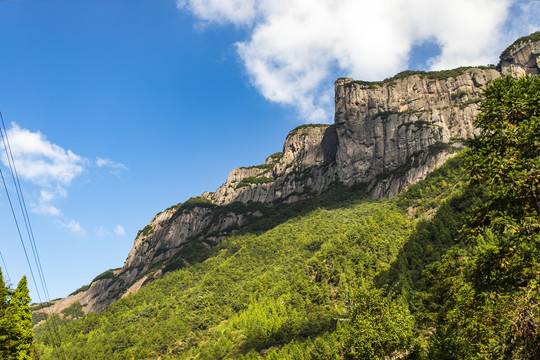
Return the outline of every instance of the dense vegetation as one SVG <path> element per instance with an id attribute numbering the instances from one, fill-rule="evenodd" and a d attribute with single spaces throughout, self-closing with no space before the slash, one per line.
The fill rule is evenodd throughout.
<path id="1" fill-rule="evenodd" d="M 302 203 L 303 211 L 291 218 L 286 203 L 276 207 L 277 213 L 271 227 L 244 229 L 213 248 L 197 261 L 145 286 L 138 293 L 113 303 L 105 312 L 81 316 L 79 307 L 70 309 L 60 321 L 61 348 L 55 351 L 44 325 L 34 329 L 43 359 L 55 359 L 59 354 L 68 359 L 501 359 L 535 359 L 540 357 L 539 291 L 540 215 L 538 207 L 540 174 L 540 79 L 496 80 L 486 93 L 476 125 L 482 130 L 466 153 L 457 156 L 394 199 L 378 200 L 367 197 L 360 188 L 337 187 L 316 199 Z"/>
<path id="2" fill-rule="evenodd" d="M 273 357 L 284 358 L 322 358 L 360 355 L 383 351 L 375 342 L 370 349 L 359 348 L 357 332 L 368 322 L 372 323 L 374 332 L 365 336 L 373 341 L 380 341 L 376 328 L 389 331 L 384 349 L 390 352 L 409 346 L 414 342 L 414 318 L 410 313 L 407 297 L 396 293 L 391 296 L 375 288 L 375 279 L 391 271 L 405 244 L 419 237 L 418 225 L 428 228 L 436 220 L 419 220 L 423 215 L 434 212 L 444 199 L 462 192 L 463 184 L 458 178 L 460 160 L 455 160 L 429 177 L 421 186 L 412 187 L 408 193 L 394 200 L 372 200 L 358 190 L 337 189 L 317 200 L 321 206 L 260 234 L 252 233 L 237 234 L 221 243 L 207 260 L 180 270 L 143 288 L 139 293 L 117 302 L 103 313 L 86 315 L 82 320 L 73 321 L 64 319 L 60 332 L 64 340 L 62 347 L 68 358 L 126 359 L 131 358 L 191 358 L 199 354 L 200 359 Z M 44 358 L 54 358 L 44 326 L 35 331 L 41 341 Z M 383 308 L 384 319 L 380 319 L 379 310 L 373 309 L 373 319 L 363 316 L 371 303 Z M 433 230 L 450 223 L 437 217 Z"/>
<path id="3" fill-rule="evenodd" d="M 260 184 L 271 183 L 275 181 L 275 179 L 271 177 L 263 176 L 251 176 L 253 177 L 248 177 L 243 179 L 238 183 L 237 188 L 239 188 L 249 186 L 253 184 Z"/>
<path id="4" fill-rule="evenodd" d="M 406 70 L 399 73 L 392 77 L 379 81 L 374 81 L 354 80 L 344 84 L 347 86 L 351 86 L 352 84 L 356 84 L 364 86 L 368 86 L 368 88 L 373 88 L 380 87 L 384 85 L 392 86 L 396 85 L 397 81 L 414 75 L 431 80 L 445 80 L 458 77 L 474 69 L 481 69 L 485 70 L 490 69 L 495 69 L 496 65 L 490 65 L 488 66 L 464 66 L 448 70 L 432 71 L 410 70 Z"/>

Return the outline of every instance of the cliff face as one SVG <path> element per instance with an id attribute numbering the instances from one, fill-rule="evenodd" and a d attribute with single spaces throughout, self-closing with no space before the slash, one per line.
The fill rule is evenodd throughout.
<path id="1" fill-rule="evenodd" d="M 277 203 L 289 203 L 316 196 L 337 182 L 349 185 L 362 183 L 374 197 L 394 197 L 407 186 L 423 179 L 431 171 L 452 156 L 463 145 L 463 140 L 475 133 L 473 122 L 485 86 L 502 75 L 520 76 L 525 74 L 534 75 L 540 73 L 540 32 L 517 41 L 504 51 L 498 67 L 475 67 L 436 72 L 404 72 L 381 82 L 364 82 L 342 77 L 335 82 L 335 119 L 333 125 L 304 125 L 290 132 L 285 141 L 282 153 L 277 153 L 267 158 L 264 164 L 247 168 L 233 169 L 224 184 L 213 193 L 207 192 L 197 198 L 171 208 L 155 216 L 147 227 L 139 233 L 123 267 L 107 277 L 95 280 L 84 294 L 73 297 L 84 306 L 85 312 L 102 310 L 112 302 L 127 294 L 138 291 L 144 282 L 162 276 L 167 270 L 167 262 L 174 258 L 189 265 L 187 260 L 178 255 L 186 244 L 195 241 L 208 248 L 262 213 L 248 206 L 254 202 L 270 206 Z"/>
<path id="2" fill-rule="evenodd" d="M 235 202 L 240 202 L 246 204 L 252 202 L 260 202 L 266 204 L 271 204 L 278 201 L 291 202 L 310 197 L 325 190 L 336 178 L 328 174 L 329 170 L 333 165 L 338 142 L 335 128 L 327 125 L 307 125 L 298 128 L 290 132 L 285 141 L 282 153 L 275 154 L 267 158 L 265 164 L 249 168 L 233 169 L 224 184 L 213 193 L 205 193 L 201 196 L 218 205 L 225 205 Z"/>
<path id="3" fill-rule="evenodd" d="M 510 75 L 515 77 L 519 77 L 524 75 L 535 76 L 540 74 L 540 32 L 536 32 L 528 36 L 518 39 L 501 54 L 500 61 L 501 71 L 503 75 Z"/>
<path id="4" fill-rule="evenodd" d="M 332 126 L 303 126 L 291 132 L 285 142 L 282 156 L 269 157 L 264 165 L 246 169 L 233 169 L 225 183 L 214 193 L 202 194 L 205 198 L 219 205 L 225 205 L 236 201 L 246 203 L 253 201 L 271 204 L 277 201 L 291 202 L 320 193 L 337 181 L 346 184 L 365 183 L 373 196 L 383 197 L 395 196 L 406 186 L 423 179 L 428 172 L 445 161 L 461 144 L 462 140 L 474 134 L 472 122 L 477 110 L 482 88 L 502 74 L 494 68 L 481 67 L 429 73 L 419 72 L 405 72 L 383 82 L 368 83 L 346 78 L 337 80 L 335 84 L 335 120 Z"/>
<path id="5" fill-rule="evenodd" d="M 374 196 L 395 196 L 406 186 L 424 178 L 427 173 L 447 159 L 454 152 L 454 148 L 461 146 L 461 141 L 473 134 L 474 130 L 472 123 L 481 97 L 481 89 L 494 79 L 501 75 L 497 70 L 488 68 L 471 68 L 433 73 L 413 73 L 398 79 L 392 79 L 381 84 L 365 84 L 355 82 L 351 79 L 341 79 L 336 82 L 336 106 L 335 123 L 340 146 L 337 151 L 336 162 L 340 181 L 349 184 L 360 182 L 368 183 L 370 191 Z"/>
<path id="6" fill-rule="evenodd" d="M 112 302 L 129 293 L 136 292 L 144 282 L 161 277 L 164 272 L 160 269 L 165 265 L 164 261 L 171 258 L 178 253 L 186 242 L 197 239 L 201 240 L 201 245 L 208 248 L 230 234 L 231 229 L 241 226 L 252 213 L 247 212 L 240 214 L 231 211 L 216 215 L 212 208 L 202 205 L 182 208 L 173 207 L 155 216 L 147 227 L 138 234 L 123 267 L 114 271 L 114 276 L 94 280 L 88 290 L 79 300 L 85 312 L 100 311 L 104 309 Z M 155 265 L 162 263 L 161 267 Z M 179 261 L 185 261 L 181 257 Z"/>

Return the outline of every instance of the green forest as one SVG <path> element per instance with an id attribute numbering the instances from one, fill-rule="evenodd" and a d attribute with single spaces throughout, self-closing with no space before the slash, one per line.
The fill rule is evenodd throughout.
<path id="1" fill-rule="evenodd" d="M 191 264 L 145 286 L 137 293 L 115 302 L 106 311 L 84 315 L 79 307 L 69 308 L 62 318 L 56 315 L 34 328 L 34 343 L 42 359 L 475 359 L 540 359 L 540 220 L 540 79 L 526 77 L 516 80 L 508 77 L 494 81 L 486 90 L 475 125 L 479 128 L 479 134 L 464 151 L 395 198 L 375 199 L 368 197 L 361 186 L 346 187 L 339 184 L 318 198 L 291 205 L 296 211 L 288 211 L 286 205 L 280 206 L 281 215 L 271 227 L 260 230 L 255 226 L 240 231 L 204 253 L 193 255 Z M 191 246 L 194 252 L 203 246 Z"/>

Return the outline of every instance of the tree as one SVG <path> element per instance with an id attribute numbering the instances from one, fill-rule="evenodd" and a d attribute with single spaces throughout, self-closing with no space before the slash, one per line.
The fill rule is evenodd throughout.
<path id="1" fill-rule="evenodd" d="M 540 175 L 540 79 L 527 77 L 516 79 L 505 77 L 494 81 L 485 91 L 479 114 L 475 120 L 479 133 L 471 142 L 468 152 L 466 166 L 471 182 L 481 195 L 481 205 L 473 211 L 462 231 L 468 241 L 465 247 L 459 246 L 447 252 L 440 261 L 429 265 L 423 274 L 429 289 L 425 303 L 428 316 L 434 323 L 428 346 L 429 359 L 540 359 L 539 287 L 540 213 L 538 204 Z"/>
<path id="2" fill-rule="evenodd" d="M 487 191 L 487 200 L 471 219 L 468 229 L 471 238 L 479 247 L 478 278 L 476 282 L 494 288 L 511 290 L 516 286 L 525 287 L 537 278 L 539 269 L 537 260 L 540 251 L 540 78 L 523 77 L 517 80 L 511 77 L 496 79 L 485 91 L 485 99 L 480 106 L 480 111 L 474 123 L 480 130 L 480 134 L 472 140 L 468 158 L 468 167 L 472 181 L 486 187 Z"/>
<path id="3" fill-rule="evenodd" d="M 489 200 L 485 207 L 483 217 L 477 217 L 477 226 L 482 227 L 493 225 L 499 229 L 512 222 L 524 225 L 532 220 L 537 223 L 540 212 L 540 78 L 523 77 L 517 80 L 511 77 L 496 79 L 485 91 L 485 100 L 481 103 L 479 114 L 475 120 L 475 124 L 480 130 L 480 134 L 471 141 L 468 162 L 468 166 L 472 181 L 487 186 L 489 193 Z M 539 231 L 537 226 L 529 227 L 523 226 L 519 231 Z"/>
<path id="4" fill-rule="evenodd" d="M 14 291 L 11 291 L 5 286 L 0 269 L 0 358 L 22 360 L 29 360 L 33 358 L 31 356 L 33 339 L 31 313 L 29 308 L 30 300 L 26 277 L 23 277 Z"/>
<path id="5" fill-rule="evenodd" d="M 525 77 L 518 79 L 505 77 L 496 80 L 487 88 L 475 124 L 480 133 L 471 141 L 467 159 L 467 168 L 472 183 L 485 189 L 484 202 L 472 215 L 463 230 L 468 240 L 469 251 L 454 260 L 446 257 L 445 266 L 451 265 L 460 270 L 452 276 L 447 270 L 434 277 L 441 284 L 439 293 L 444 294 L 437 328 L 436 341 L 431 352 L 437 355 L 452 353 L 448 349 L 461 350 L 460 355 L 452 354 L 451 358 L 468 358 L 481 355 L 493 358 L 530 359 L 540 357 L 540 314 L 539 310 L 540 298 L 540 118 L 540 78 Z"/>

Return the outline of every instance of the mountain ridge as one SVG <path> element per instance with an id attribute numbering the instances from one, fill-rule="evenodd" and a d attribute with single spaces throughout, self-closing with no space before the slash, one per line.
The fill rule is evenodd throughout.
<path id="1" fill-rule="evenodd" d="M 145 284 L 167 273 L 167 261 L 174 259 L 189 265 L 189 261 L 181 253 L 185 246 L 196 241 L 202 252 L 241 228 L 263 217 L 268 208 L 280 204 L 291 204 L 317 196 L 336 184 L 361 185 L 374 197 L 393 197 L 408 186 L 425 178 L 427 174 L 453 156 L 475 132 L 472 122 L 477 112 L 483 88 L 499 76 L 536 75 L 540 73 L 540 38 L 532 35 L 517 40 L 501 54 L 501 61 L 497 67 L 468 67 L 436 72 L 404 72 L 380 82 L 366 82 L 342 77 L 335 82 L 335 117 L 333 125 L 302 125 L 291 131 L 285 140 L 282 152 L 269 156 L 264 164 L 231 170 L 225 183 L 214 192 L 208 192 L 158 213 L 137 236 L 123 267 L 95 279 L 86 290 L 65 299 L 62 303 L 64 308 L 76 303 L 82 304 L 84 312 L 101 311 L 118 299 L 136 291 Z M 54 312 L 62 312 L 61 306 L 55 306 Z"/>

